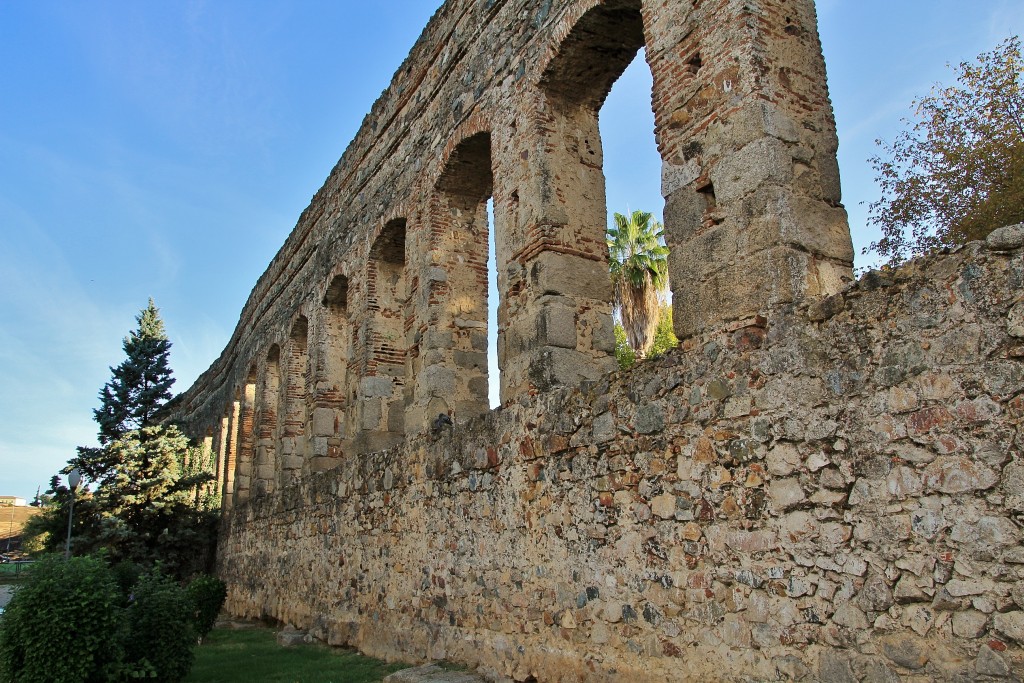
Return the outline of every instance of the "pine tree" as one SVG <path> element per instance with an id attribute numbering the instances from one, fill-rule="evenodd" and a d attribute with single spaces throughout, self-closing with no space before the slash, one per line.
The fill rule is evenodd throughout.
<path id="1" fill-rule="evenodd" d="M 170 396 L 169 390 L 174 381 L 168 362 L 170 344 L 157 308 L 151 300 L 136 318 L 139 327 L 125 338 L 123 346 L 127 358 L 112 371 L 112 377 L 100 392 L 101 407 L 93 412 L 99 427 L 99 447 L 78 447 L 78 455 L 70 460 L 64 472 L 78 468 L 93 490 L 83 487 L 75 494 L 74 543 L 75 554 L 103 549 L 115 560 L 125 560 L 145 566 L 159 560 L 167 570 L 185 576 L 209 564 L 216 532 L 217 502 L 203 494 L 213 475 L 192 463 L 200 461 L 177 426 L 157 423 L 154 418 Z M 55 476 L 51 486 L 59 505 L 43 515 L 35 531 L 49 532 L 48 546 L 52 551 L 63 547 L 70 491 Z"/>
<path id="2" fill-rule="evenodd" d="M 111 368 L 112 378 L 100 392 L 101 407 L 93 412 L 100 427 L 99 440 L 103 446 L 118 438 L 128 431 L 146 426 L 160 407 L 171 397 L 170 388 L 174 382 L 168 361 L 171 344 L 166 335 L 164 324 L 152 299 L 149 299 L 148 305 L 136 318 L 138 329 L 132 332 L 123 340 L 123 348 L 127 357 L 118 367 Z"/>
<path id="3" fill-rule="evenodd" d="M 127 358 L 116 367 L 110 368 L 112 376 L 99 393 L 100 407 L 94 411 L 94 418 L 99 425 L 98 441 L 101 447 L 78 447 L 78 456 L 70 461 L 65 472 L 77 467 L 86 480 L 102 485 L 114 474 L 117 464 L 107 446 L 129 432 L 146 426 L 164 403 L 171 397 L 170 388 L 174 382 L 169 364 L 170 342 L 167 337 L 163 322 L 153 301 L 149 299 L 148 306 L 135 317 L 139 327 L 124 339 L 122 346 Z"/>
<path id="4" fill-rule="evenodd" d="M 209 539 L 215 530 L 215 510 L 204 501 L 196 502 L 196 494 L 210 478 L 207 472 L 199 472 L 188 475 L 183 472 L 189 445 L 187 437 L 174 425 L 154 425 L 127 432 L 103 448 L 113 466 L 109 477 L 95 493 L 95 505 L 101 516 L 97 545 L 107 548 L 114 560 L 127 560 L 144 565 L 159 557 L 166 570 L 187 575 L 189 571 L 201 568 L 204 553 L 209 547 Z"/>

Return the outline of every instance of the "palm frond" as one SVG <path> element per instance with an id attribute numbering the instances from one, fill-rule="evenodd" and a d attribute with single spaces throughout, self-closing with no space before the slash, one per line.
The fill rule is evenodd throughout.
<path id="1" fill-rule="evenodd" d="M 640 358 L 647 354 L 653 343 L 662 297 L 669 289 L 667 261 L 669 249 L 665 246 L 663 226 L 649 212 L 633 211 L 629 216 L 613 213 L 614 227 L 608 228 L 607 237 L 610 261 L 609 268 L 613 286 L 613 307 L 620 317 L 630 345 Z"/>

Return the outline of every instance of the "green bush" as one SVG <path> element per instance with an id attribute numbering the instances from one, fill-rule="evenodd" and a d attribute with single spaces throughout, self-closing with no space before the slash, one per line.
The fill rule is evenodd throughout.
<path id="1" fill-rule="evenodd" d="M 204 638 L 211 630 L 222 607 L 226 598 L 226 587 L 223 581 L 210 575 L 201 575 L 193 580 L 186 589 L 193 603 L 195 628 L 200 639 Z"/>
<path id="2" fill-rule="evenodd" d="M 141 577 L 143 572 L 142 567 L 131 561 L 125 560 L 112 565 L 111 570 L 113 577 L 125 599 L 125 604 L 134 587 Z"/>
<path id="3" fill-rule="evenodd" d="M 654 358 L 662 355 L 679 345 L 679 341 L 674 333 L 672 311 L 671 305 L 666 304 L 661 307 L 658 323 L 655 331 L 653 343 L 647 358 Z M 621 323 L 617 322 L 614 325 L 614 335 L 615 343 L 614 354 L 620 370 L 630 369 L 637 361 L 635 352 L 629 345 L 626 332 Z"/>
<path id="4" fill-rule="evenodd" d="M 194 602 L 184 588 L 157 570 L 139 576 L 138 567 L 123 563 L 111 569 L 103 556 L 63 558 L 55 555 L 41 560 L 13 597 L 0 621 L 0 681 L 15 683 L 114 683 L 143 677 L 171 683 L 184 679 L 191 667 L 196 637 Z"/>
<path id="5" fill-rule="evenodd" d="M 27 580 L 15 593 L 0 621 L 0 660 L 6 679 L 18 683 L 99 683 L 120 678 L 123 656 L 122 641 L 121 596 L 111 571 L 101 559 L 86 557 L 71 558 L 49 557 L 37 563 Z"/>
<path id="6" fill-rule="evenodd" d="M 157 569 L 142 576 L 134 588 L 126 613 L 128 636 L 125 646 L 127 661 L 137 668 L 132 675 L 150 677 L 166 683 L 173 683 L 181 680 L 188 674 L 194 655 L 193 649 L 196 643 L 196 633 L 193 623 L 193 611 L 192 603 L 185 589 Z"/>

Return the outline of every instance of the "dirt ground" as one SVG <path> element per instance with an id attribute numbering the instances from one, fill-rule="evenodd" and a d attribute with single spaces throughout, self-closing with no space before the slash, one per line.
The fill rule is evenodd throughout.
<path id="1" fill-rule="evenodd" d="M 12 550 L 19 546 L 22 529 L 27 521 L 40 512 L 39 508 L 28 506 L 1 506 L 0 511 L 0 553 L 7 553 L 9 545 Z"/>

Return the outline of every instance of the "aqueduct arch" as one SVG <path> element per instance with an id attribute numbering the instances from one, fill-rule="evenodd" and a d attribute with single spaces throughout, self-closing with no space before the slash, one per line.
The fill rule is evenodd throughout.
<path id="1" fill-rule="evenodd" d="M 872 281 L 847 296 L 853 255 L 836 165 L 837 142 L 812 0 L 449 0 L 441 7 L 258 283 L 221 358 L 175 403 L 170 416 L 237 467 L 219 555 L 234 614 L 274 617 L 379 655 L 424 659 L 454 654 L 520 680 L 556 669 L 564 680 L 677 680 L 692 668 L 754 679 L 911 669 L 928 657 L 957 653 L 928 673 L 936 680 L 977 657 L 976 673 L 997 666 L 977 634 L 964 648 L 945 621 L 927 636 L 898 617 L 926 604 L 960 605 L 992 632 L 1011 633 L 1024 609 L 1007 579 L 1020 563 L 1021 380 L 1019 322 L 1007 333 L 1006 310 L 1021 303 L 998 288 L 1019 280 L 1021 244 L 968 249 L 932 273 L 970 314 L 943 327 L 908 309 L 911 289 L 932 287 L 917 270 L 898 284 Z M 610 87 L 642 47 L 650 70 L 676 328 L 685 348 L 628 376 L 614 372 L 602 149 L 596 118 Z M 944 596 L 940 585 L 965 568 L 956 552 L 984 565 L 985 584 L 959 577 L 985 597 Z M 487 410 L 486 339 L 497 335 L 502 409 Z M 487 199 L 493 199 L 498 301 L 486 293 Z M 255 580 L 269 563 L 295 570 L 290 579 Z M 488 330 L 487 308 L 498 308 L 498 330 Z M 984 372 L 970 365 L 987 352 Z M 1005 658 L 1024 659 L 1012 643 Z"/>
<path id="2" fill-rule="evenodd" d="M 275 407 L 259 402 L 264 458 L 274 450 L 275 469 L 301 473 L 329 467 L 339 458 L 389 447 L 426 429 L 441 412 L 459 421 L 487 412 L 486 309 L 499 306 L 498 345 L 502 401 L 601 378 L 614 367 L 605 240 L 606 213 L 598 112 L 613 83 L 642 47 L 655 80 L 652 98 L 659 149 L 677 333 L 684 338 L 722 324 L 752 317 L 768 305 L 836 292 L 851 275 L 852 248 L 839 195 L 835 133 L 811 0 L 713 4 L 630 0 L 516 3 L 451 0 L 439 11 L 249 298 L 230 346 L 207 375 L 188 392 L 181 416 L 202 423 L 207 394 L 218 392 L 281 343 L 281 360 L 262 363 L 261 386 L 280 382 L 286 401 Z M 499 302 L 486 302 L 486 201 L 493 196 Z M 288 327 L 300 308 L 309 316 L 307 333 Z M 332 284 L 339 263 L 345 263 L 345 283 Z M 339 344 L 352 356 L 340 361 Z"/>

